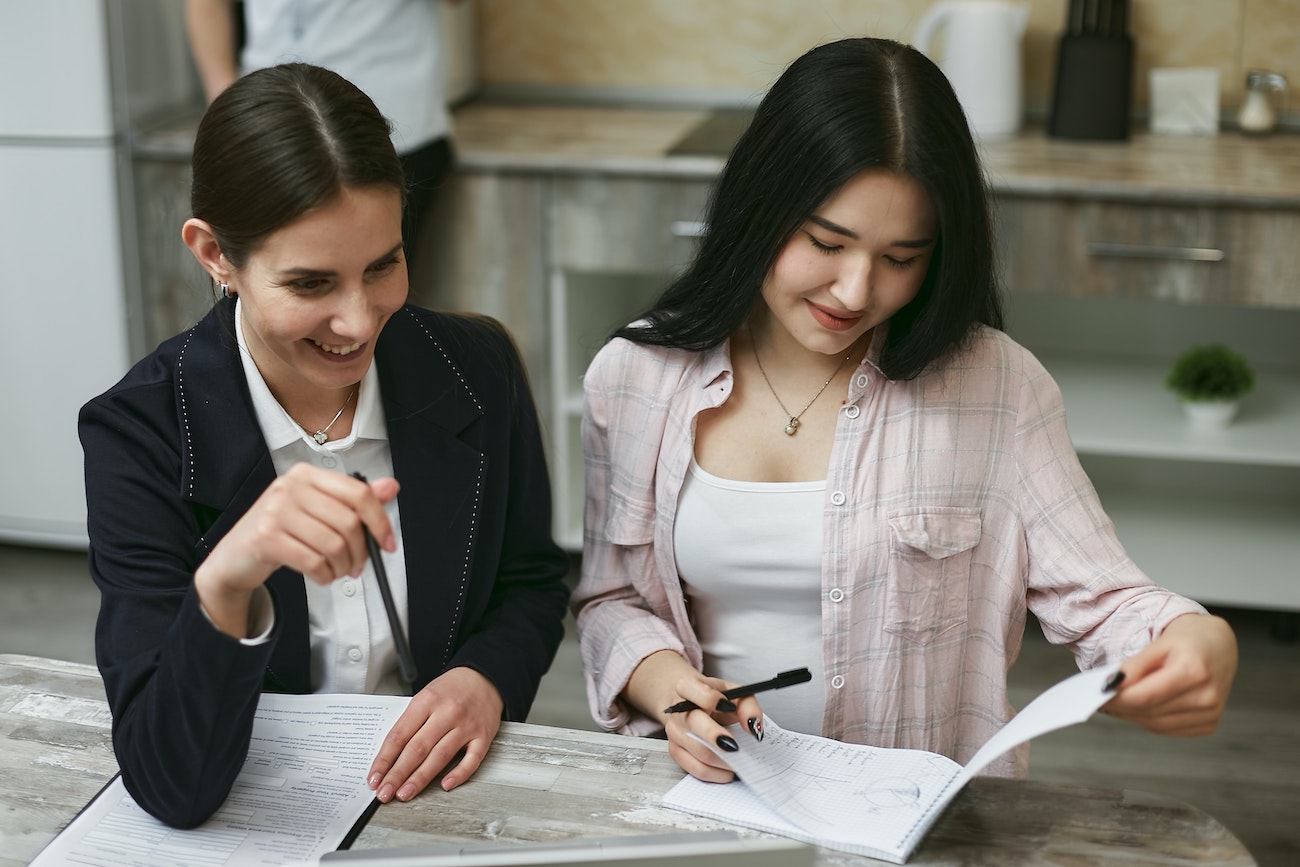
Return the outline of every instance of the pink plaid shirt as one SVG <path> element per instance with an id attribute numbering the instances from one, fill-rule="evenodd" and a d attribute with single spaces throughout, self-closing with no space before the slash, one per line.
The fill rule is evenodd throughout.
<path id="1" fill-rule="evenodd" d="M 878 344 L 856 370 L 838 418 L 827 475 L 823 513 L 822 624 L 826 703 L 822 734 L 845 741 L 935 751 L 963 763 L 1013 715 L 1005 676 L 1019 652 L 1028 608 L 1038 617 L 1049 640 L 1068 646 L 1082 669 L 1126 658 L 1143 647 L 1178 615 L 1205 612 L 1200 605 L 1154 585 L 1124 552 L 1070 443 L 1060 391 L 1036 358 L 999 331 L 980 327 L 960 352 L 911 381 L 888 381 L 872 363 Z M 644 346 L 616 338 L 599 352 L 586 374 L 583 436 L 586 470 L 585 536 L 581 580 L 573 596 L 591 710 L 606 730 L 644 735 L 661 729 L 619 697 L 640 660 L 660 649 L 676 650 L 699 669 L 703 657 L 675 566 L 672 525 L 692 452 L 695 416 L 726 401 L 734 382 L 727 344 L 702 353 Z M 988 773 L 1021 777 L 1028 771 L 1026 747 L 991 764 Z"/>

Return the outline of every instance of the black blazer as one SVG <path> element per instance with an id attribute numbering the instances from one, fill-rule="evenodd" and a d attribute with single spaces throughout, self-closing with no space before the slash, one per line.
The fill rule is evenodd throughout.
<path id="1" fill-rule="evenodd" d="M 309 692 L 309 622 L 302 574 L 281 568 L 267 581 L 277 612 L 271 641 L 251 648 L 214 629 L 198 606 L 192 578 L 196 567 L 276 476 L 256 419 L 234 339 L 233 300 L 226 299 L 192 329 L 169 340 L 135 366 L 117 385 L 82 408 L 78 426 L 85 456 L 90 572 L 102 593 L 95 650 L 113 716 L 114 747 L 127 789 L 147 811 L 169 824 L 185 828 L 201 823 L 222 804 L 246 755 L 260 691 Z M 551 537 L 551 494 L 536 414 L 518 354 L 504 329 L 489 320 L 438 313 L 407 306 L 390 318 L 375 347 L 401 512 L 408 587 L 410 641 L 422 686 L 450 667 L 467 666 L 484 674 L 502 694 L 505 720 L 523 720 L 562 637 L 568 561 Z"/>

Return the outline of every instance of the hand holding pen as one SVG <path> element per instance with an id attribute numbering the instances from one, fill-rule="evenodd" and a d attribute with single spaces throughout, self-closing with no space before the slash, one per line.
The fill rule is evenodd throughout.
<path id="1" fill-rule="evenodd" d="M 249 604 L 276 568 L 287 568 L 322 586 L 348 576 L 359 575 L 370 557 L 363 536 L 355 530 L 358 517 L 388 550 L 395 550 L 395 541 L 383 504 L 397 495 L 398 485 L 394 479 L 379 479 L 365 491 L 345 475 L 303 462 L 295 465 L 274 479 L 215 546 L 195 571 L 194 586 L 206 615 L 220 631 L 237 638 L 250 637 Z"/>
<path id="2" fill-rule="evenodd" d="M 762 692 L 808 682 L 812 675 L 806 667 L 780 673 L 772 679 L 729 688 L 721 691 L 723 697 L 715 705 L 716 712 L 732 713 L 737 711 L 736 699 L 746 698 Z M 694 702 L 685 699 L 663 710 L 664 714 L 679 714 L 702 709 Z M 753 716 L 746 720 L 748 729 L 755 739 L 761 741 L 763 737 L 761 716 Z M 722 734 L 714 740 L 721 749 L 731 752 L 737 751 L 739 747 L 730 735 Z"/>
<path id="3" fill-rule="evenodd" d="M 780 673 L 776 677 L 769 680 L 731 688 L 722 691 L 723 699 L 718 702 L 716 709 L 724 712 L 735 711 L 734 699 L 750 696 L 760 692 L 808 682 L 812 679 L 810 671 L 806 667 Z M 700 708 L 692 702 L 683 700 L 665 709 L 663 713 L 680 713 Z"/>
<path id="4" fill-rule="evenodd" d="M 401 677 L 408 687 L 412 687 L 417 678 L 417 671 L 414 659 L 396 608 L 379 546 L 368 528 L 363 525 L 363 533 L 392 635 L 398 659 Z M 365 483 L 366 479 L 360 472 L 355 472 L 351 476 Z"/>

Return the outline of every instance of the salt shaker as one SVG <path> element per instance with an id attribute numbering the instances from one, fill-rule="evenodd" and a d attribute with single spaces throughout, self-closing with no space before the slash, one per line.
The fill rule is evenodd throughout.
<path id="1" fill-rule="evenodd" d="M 1276 72 L 1265 70 L 1252 70 L 1247 73 L 1245 97 L 1238 114 L 1238 126 L 1243 133 L 1262 135 L 1272 132 L 1276 124 L 1277 112 L 1273 102 L 1275 92 L 1285 94 L 1287 82 L 1284 76 Z"/>

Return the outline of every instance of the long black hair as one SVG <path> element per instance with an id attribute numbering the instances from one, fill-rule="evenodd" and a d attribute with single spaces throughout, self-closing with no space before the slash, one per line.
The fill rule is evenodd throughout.
<path id="1" fill-rule="evenodd" d="M 267 236 L 311 210 L 328 203 L 345 188 L 390 187 L 405 195 L 405 175 L 390 138 L 390 125 L 365 93 L 335 72 L 308 64 L 293 63 L 258 70 L 236 80 L 212 102 L 198 126 L 192 157 L 191 209 L 193 216 L 208 222 L 226 258 L 239 269 Z"/>
<path id="2" fill-rule="evenodd" d="M 937 215 L 938 237 L 927 273 L 917 297 L 890 318 L 887 341 L 878 364 L 889 378 L 910 379 L 958 345 L 978 321 L 1001 329 L 1002 317 L 996 282 L 989 201 L 974 142 L 956 95 L 938 67 L 915 48 L 890 40 L 856 37 L 818 46 L 792 63 L 763 98 L 751 123 L 734 148 L 710 196 L 706 231 L 691 263 L 642 317 L 649 322 L 625 326 L 615 333 L 635 342 L 696 350 L 716 347 L 741 327 L 761 298 L 761 287 L 783 246 L 816 210 L 843 185 L 866 168 L 882 168 L 913 177 L 928 194 Z"/>

